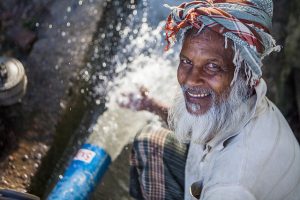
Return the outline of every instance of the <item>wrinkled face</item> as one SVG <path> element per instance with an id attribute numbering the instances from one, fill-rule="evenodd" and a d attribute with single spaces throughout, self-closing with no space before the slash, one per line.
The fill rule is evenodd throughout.
<path id="1" fill-rule="evenodd" d="M 224 37 L 209 29 L 206 29 L 197 35 L 195 30 L 191 30 L 186 35 L 180 54 L 180 61 L 177 73 L 178 82 L 182 87 L 188 112 L 194 115 L 201 115 L 206 113 L 214 104 L 216 105 L 229 96 L 230 88 L 230 84 L 232 80 L 234 72 L 233 56 L 233 52 L 230 41 L 228 39 L 228 47 L 225 49 L 225 41 Z"/>

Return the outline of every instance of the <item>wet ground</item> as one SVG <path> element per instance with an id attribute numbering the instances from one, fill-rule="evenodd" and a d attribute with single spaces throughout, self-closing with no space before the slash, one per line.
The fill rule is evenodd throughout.
<path id="1" fill-rule="evenodd" d="M 81 110 L 71 109 L 76 103 L 82 86 L 75 87 L 74 85 L 80 82 L 79 72 L 84 66 L 84 60 L 94 33 L 101 18 L 104 1 L 88 1 L 84 3 L 80 1 L 9 1 L 0 2 L 1 42 L 0 51 L 1 55 L 16 57 L 23 63 L 29 80 L 26 94 L 21 103 L 8 107 L 0 107 L 0 169 L 0 187 L 26 191 L 30 189 L 32 178 L 39 169 L 43 158 L 53 143 L 57 126 L 66 114 L 71 112 L 73 119 L 64 130 L 70 130 L 77 126 Z M 58 153 L 64 150 L 57 148 Z"/>
<path id="2" fill-rule="evenodd" d="M 0 107 L 0 164 L 1 172 L 0 187 L 5 188 L 11 188 L 25 191 L 29 186 L 31 177 L 33 176 L 41 161 L 42 156 L 47 152 L 48 146 L 37 141 L 35 142 L 28 142 L 25 140 L 31 140 L 36 136 L 34 133 L 30 132 L 25 135 L 23 131 L 26 125 L 24 117 L 20 110 L 23 106 L 19 103 L 15 105 L 7 107 Z M 43 1 L 43 3 L 28 3 L 28 1 L 16 1 L 1 1 L 0 6 L 0 56 L 16 57 L 23 62 L 25 62 L 30 53 L 34 43 L 37 39 L 37 30 L 35 24 L 37 22 L 36 15 L 41 15 L 47 8 L 47 1 Z M 21 139 L 25 142 L 19 143 Z M 34 147 L 30 146 L 34 143 Z"/>

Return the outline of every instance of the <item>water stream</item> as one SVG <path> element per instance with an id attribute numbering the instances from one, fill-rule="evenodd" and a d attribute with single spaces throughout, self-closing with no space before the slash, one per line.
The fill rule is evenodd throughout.
<path id="1" fill-rule="evenodd" d="M 163 4 L 174 5 L 174 1 L 164 1 L 154 0 L 150 1 L 144 0 L 137 5 L 137 9 L 133 11 L 132 21 L 124 29 L 117 52 L 113 58 L 112 63 L 116 76 L 113 81 L 108 83 L 106 99 L 107 110 L 98 120 L 91 130 L 92 135 L 89 139 L 89 142 L 96 144 L 105 148 L 115 161 L 94 194 L 93 199 L 131 199 L 128 195 L 128 161 L 130 148 L 127 145 L 131 142 L 138 131 L 148 123 L 160 123 L 159 118 L 147 112 L 135 112 L 125 109 L 120 108 L 117 104 L 117 102 L 128 100 L 122 96 L 122 93 L 134 92 L 138 94 L 139 86 L 146 86 L 149 90 L 149 95 L 154 97 L 166 103 L 170 103 L 177 87 L 176 76 L 176 70 L 178 59 L 178 45 L 167 52 L 163 52 L 166 44 L 163 33 L 164 20 L 169 11 Z M 94 91 L 102 91 L 104 85 L 100 84 L 94 86 Z M 97 75 L 102 76 L 102 71 Z"/>
<path id="2" fill-rule="evenodd" d="M 106 106 L 108 109 L 90 131 L 96 134 L 89 141 L 101 145 L 108 145 L 106 148 L 114 160 L 120 152 L 118 148 L 124 146 L 124 142 L 135 135 L 137 128 L 151 120 L 158 120 L 155 116 L 151 115 L 147 112 L 132 112 L 128 110 L 121 109 L 117 104 L 117 102 L 128 100 L 122 96 L 122 93 L 133 92 L 137 94 L 140 86 L 144 86 L 149 89 L 149 95 L 154 97 L 166 103 L 170 103 L 177 86 L 176 77 L 176 70 L 178 58 L 178 47 L 176 46 L 167 52 L 164 52 L 165 43 L 163 33 L 164 19 L 169 10 L 162 5 L 165 3 L 170 3 L 170 1 L 149 1 L 145 0 L 138 4 L 137 9 L 133 11 L 133 15 L 132 22 L 122 32 L 120 42 L 116 53 L 111 62 L 112 67 L 115 75 L 113 81 L 108 81 L 105 88 L 106 96 Z M 94 86 L 93 91 L 100 97 L 103 92 L 103 82 Z M 95 76 L 103 77 L 103 72 L 101 71 Z M 123 133 L 118 134 L 119 130 Z"/>

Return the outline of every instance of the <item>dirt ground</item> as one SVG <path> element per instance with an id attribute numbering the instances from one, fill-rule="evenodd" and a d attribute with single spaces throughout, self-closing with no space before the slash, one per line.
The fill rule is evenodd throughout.
<path id="1" fill-rule="evenodd" d="M 30 138 L 36 137 L 35 133 L 31 132 L 24 134 L 21 130 L 24 128 L 23 123 L 19 123 L 23 117 L 19 110 L 21 106 L 19 102 L 18 104 L 7 107 L 0 107 L 0 167 L 1 171 L 0 188 L 6 188 L 17 189 L 24 192 L 30 183 L 30 179 L 40 165 L 42 156 L 47 152 L 48 146 L 37 141 L 30 141 Z M 47 1 L 40 1 L 38 4 L 33 1 L 23 1 L 12 0 L 8 1 L 0 1 L 0 56 L 15 57 L 24 63 L 26 60 L 31 50 L 34 43 L 37 39 L 37 30 L 39 19 L 35 16 L 41 16 L 41 13 L 47 12 Z M 20 139 L 25 141 L 19 144 Z M 14 151 L 15 149 L 19 149 L 19 151 Z"/>
<path id="2" fill-rule="evenodd" d="M 5 0 L 0 2 L 0 56 L 5 56 L 17 58 L 23 63 L 28 79 L 27 92 L 21 103 L 10 106 L 0 107 L 0 188 L 9 188 L 24 192 L 30 188 L 31 181 L 40 167 L 43 159 L 50 148 L 53 141 L 57 126 L 65 114 L 74 115 L 70 101 L 80 92 L 72 89 L 79 79 L 78 74 L 84 62 L 85 56 L 102 15 L 102 8 L 105 1 L 100 0 L 86 1 L 64 0 L 60 1 L 46 0 Z M 79 122 L 74 119 L 74 123 Z"/>

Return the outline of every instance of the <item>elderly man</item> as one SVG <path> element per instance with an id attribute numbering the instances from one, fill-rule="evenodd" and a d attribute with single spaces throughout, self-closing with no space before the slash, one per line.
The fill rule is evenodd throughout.
<path id="1" fill-rule="evenodd" d="M 177 75 L 178 81 L 182 89 L 175 99 L 174 105 L 168 111 L 169 117 L 168 123 L 179 142 L 174 137 L 172 133 L 166 129 L 150 126 L 144 128 L 134 141 L 131 158 L 131 179 L 130 192 L 136 199 L 183 199 L 224 200 L 300 200 L 300 155 L 299 146 L 288 124 L 280 112 L 272 102 L 266 98 L 266 85 L 261 76 L 261 59 L 271 52 L 278 49 L 269 32 L 271 26 L 272 10 L 272 0 L 215 0 L 213 1 L 197 1 L 183 4 L 173 9 L 167 21 L 166 28 L 169 45 L 179 30 L 183 30 L 184 34 Z M 140 109 L 146 109 L 156 112 L 166 119 L 166 108 L 144 94 Z"/>

